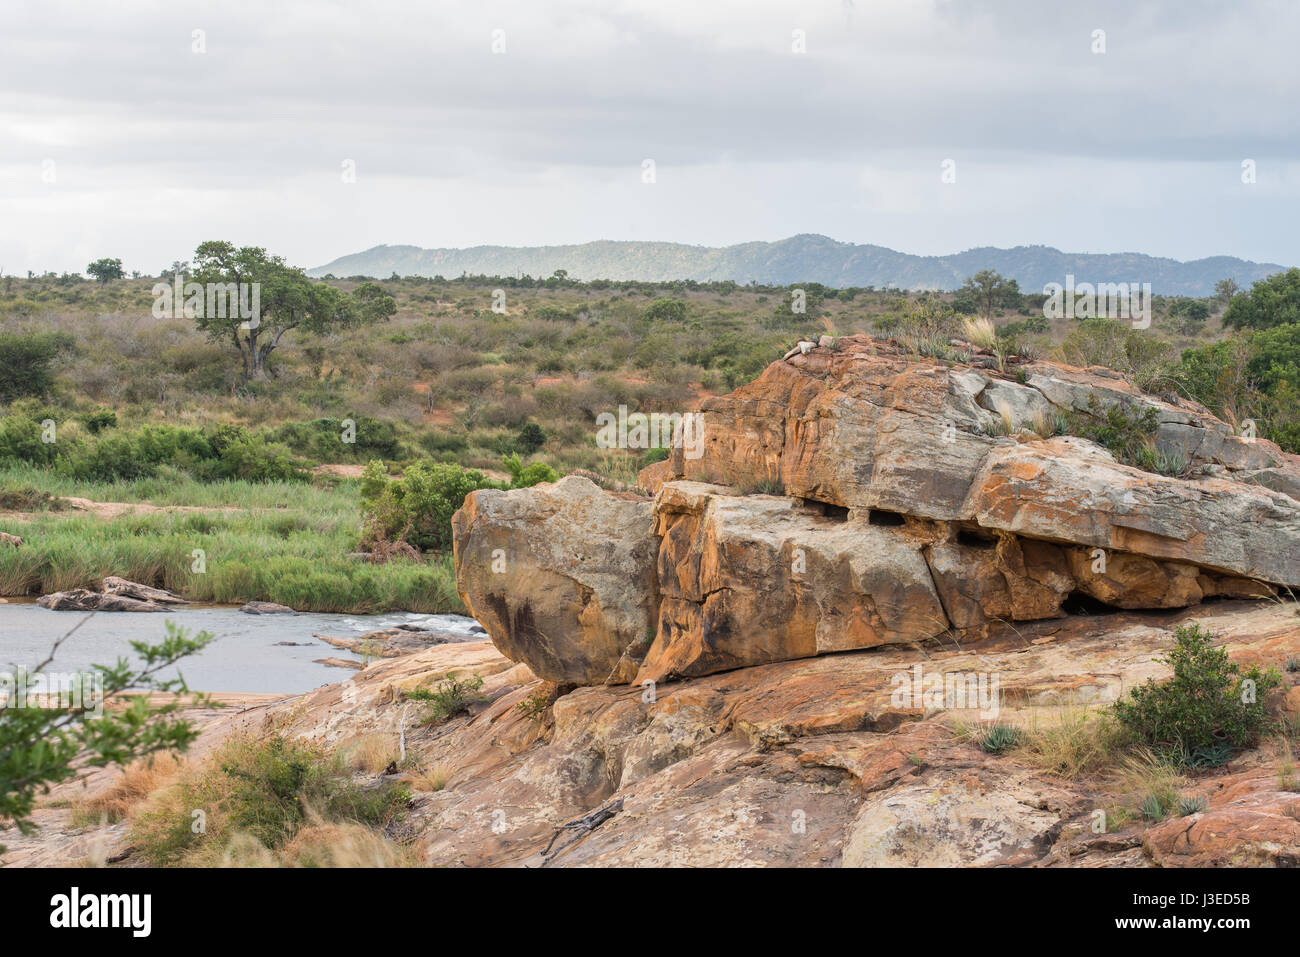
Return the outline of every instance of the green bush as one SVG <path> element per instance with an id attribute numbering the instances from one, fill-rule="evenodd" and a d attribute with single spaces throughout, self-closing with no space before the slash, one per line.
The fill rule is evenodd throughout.
<path id="1" fill-rule="evenodd" d="M 28 415 L 12 414 L 0 420 L 0 464 L 10 464 L 25 463 L 44 467 L 55 462 L 61 449 L 58 443 L 43 442 L 43 430 L 40 424 Z"/>
<path id="2" fill-rule="evenodd" d="M 441 723 L 468 710 L 472 704 L 485 700 L 479 692 L 484 682 L 481 676 L 473 675 L 463 680 L 457 679 L 454 673 L 449 673 L 446 678 L 439 682 L 431 689 L 414 689 L 405 694 L 409 699 L 427 702 L 430 706 L 427 720 L 431 723 Z"/>
<path id="3" fill-rule="evenodd" d="M 197 469 L 197 477 L 206 480 L 230 480 L 235 479 L 253 482 L 296 481 L 306 480 L 305 463 L 295 458 L 286 446 L 268 441 L 265 437 L 259 435 L 240 439 L 226 444 L 221 450 L 215 462 L 208 462 Z"/>
<path id="4" fill-rule="evenodd" d="M 275 429 L 270 436 L 274 441 L 283 443 L 295 452 L 320 463 L 330 463 L 350 461 L 367 461 L 374 458 L 401 459 L 407 454 L 400 432 L 395 423 L 359 415 L 350 417 L 354 428 L 345 430 L 344 419 L 322 418 L 307 422 L 289 422 Z M 345 431 L 354 441 L 344 442 Z"/>
<path id="5" fill-rule="evenodd" d="M 643 315 L 646 320 L 680 323 L 686 321 L 686 305 L 684 301 L 667 298 L 657 298 L 645 310 Z"/>
<path id="6" fill-rule="evenodd" d="M 462 506 L 467 495 L 477 489 L 501 487 L 476 470 L 465 469 L 459 465 L 421 460 L 408 467 L 400 478 L 388 479 L 382 462 L 376 460 L 369 463 L 364 471 L 361 484 L 362 505 L 369 537 L 373 540 L 396 541 L 402 539 L 421 551 L 449 549 L 452 541 L 451 516 Z"/>
<path id="7" fill-rule="evenodd" d="M 544 430 L 536 423 L 528 422 L 519 431 L 516 441 L 521 451 L 525 454 L 531 454 L 543 446 L 547 440 L 547 436 Z"/>
<path id="8" fill-rule="evenodd" d="M 370 826 L 386 824 L 409 802 L 409 790 L 392 782 L 369 788 L 352 782 L 340 757 L 309 743 L 276 735 L 262 741 L 240 736 L 229 739 L 203 768 L 180 779 L 169 800 L 136 816 L 131 831 L 132 839 L 150 863 L 157 866 L 205 861 L 201 854 L 229 844 L 237 835 L 249 835 L 269 850 L 283 847 L 306 825 L 315 820 L 326 822 L 354 822 Z M 193 811 L 202 809 L 208 818 L 208 831 L 196 835 L 191 827 Z"/>
<path id="9" fill-rule="evenodd" d="M 0 334 L 0 402 L 8 402 L 20 397 L 45 395 L 53 386 L 52 364 L 60 355 L 73 349 L 74 343 L 73 337 L 65 333 L 39 333 L 27 335 Z"/>
<path id="10" fill-rule="evenodd" d="M 1243 747 L 1253 744 L 1267 727 L 1268 719 L 1263 700 L 1267 692 L 1281 684 L 1281 677 L 1274 669 L 1262 670 L 1256 665 L 1244 671 L 1230 660 L 1225 649 L 1213 647 L 1214 636 L 1197 625 L 1183 626 L 1175 630 L 1175 646 L 1165 661 L 1174 671 L 1172 679 L 1158 684 L 1151 678 L 1113 706 L 1118 721 L 1137 741 L 1152 748 L 1184 755 L 1219 744 Z"/>
<path id="11" fill-rule="evenodd" d="M 1224 325 L 1236 328 L 1264 329 L 1280 325 L 1300 322 L 1300 269 L 1293 268 L 1254 283 L 1249 293 L 1232 297 L 1224 316 Z"/>
<path id="12" fill-rule="evenodd" d="M 525 466 L 517 454 L 504 457 L 503 463 L 511 477 L 511 488 L 526 488 L 545 482 L 556 482 L 559 477 L 557 472 L 544 462 L 535 462 Z"/>
<path id="13" fill-rule="evenodd" d="M 1159 414 L 1155 406 L 1135 403 L 1121 403 L 1105 406 L 1093 394 L 1089 397 L 1087 411 L 1070 413 L 1065 424 L 1069 434 L 1094 441 L 1111 451 L 1119 461 L 1148 471 L 1179 475 L 1187 466 L 1186 460 L 1173 455 L 1163 455 L 1154 446 L 1159 427 Z"/>
<path id="14" fill-rule="evenodd" d="M 83 416 L 79 419 L 90 433 L 97 435 L 106 429 L 116 427 L 118 423 L 115 411 L 108 409 L 99 409 Z"/>

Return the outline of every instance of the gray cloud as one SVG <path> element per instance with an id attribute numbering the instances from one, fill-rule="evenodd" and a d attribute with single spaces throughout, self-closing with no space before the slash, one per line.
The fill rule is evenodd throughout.
<path id="1" fill-rule="evenodd" d="M 624 237 L 721 244 L 812 231 L 916 252 L 943 253 L 975 245 L 1044 242 L 1070 249 L 1135 250 L 1185 258 L 1222 253 L 1300 263 L 1300 241 L 1289 228 L 1300 201 L 1299 73 L 1292 65 L 1300 6 L 1283 2 L 1042 3 L 1038 2 L 757 2 L 500 0 L 434 3 L 33 5 L 8 15 L 0 52 L 0 268 L 80 269 L 91 255 L 121 255 L 130 267 L 153 271 L 213 235 L 271 246 L 297 263 L 313 264 L 380 242 L 444 245 L 549 243 Z M 645 188 L 638 177 L 645 157 L 658 163 L 658 184 Z M 957 161 L 958 183 L 940 187 L 939 162 Z M 1239 182 L 1244 158 L 1258 161 L 1258 183 Z M 357 183 L 339 182 L 344 159 L 357 162 Z M 191 53 L 193 30 L 205 30 L 206 54 Z M 794 30 L 805 31 L 807 53 L 791 52 Z M 1090 52 L 1097 28 L 1106 33 L 1106 54 Z M 504 30 L 506 53 L 491 52 L 493 30 Z M 40 178 L 45 161 L 55 162 L 56 182 Z"/>

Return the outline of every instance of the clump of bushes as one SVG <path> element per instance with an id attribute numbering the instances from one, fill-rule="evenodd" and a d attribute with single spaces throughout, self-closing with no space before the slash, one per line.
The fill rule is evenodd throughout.
<path id="1" fill-rule="evenodd" d="M 1159 426 L 1159 415 L 1156 407 L 1131 403 L 1118 403 L 1103 407 L 1095 395 L 1089 397 L 1087 412 L 1072 412 L 1063 425 L 1069 434 L 1091 440 L 1110 450 L 1120 462 L 1148 471 L 1170 475 L 1183 475 L 1191 465 L 1186 457 L 1176 452 L 1162 452 L 1155 444 Z"/>
<path id="2" fill-rule="evenodd" d="M 62 332 L 23 335 L 0 334 L 0 402 L 8 402 L 21 397 L 45 395 L 53 385 L 52 365 L 61 355 L 74 349 L 74 337 Z"/>
<path id="3" fill-rule="evenodd" d="M 1150 393 L 1173 397 L 1178 388 L 1178 356 L 1170 344 L 1151 334 L 1114 319 L 1090 318 L 1081 321 L 1061 346 L 1062 358 L 1069 364 L 1083 367 L 1100 365 L 1118 372 L 1140 389 Z"/>
<path id="4" fill-rule="evenodd" d="M 39 490 L 29 485 L 7 484 L 0 486 L 0 510 L 28 512 L 41 511 L 62 511 L 68 504 L 62 499 L 44 491 Z"/>
<path id="5" fill-rule="evenodd" d="M 368 545 L 404 541 L 420 551 L 438 551 L 450 548 L 452 543 L 451 519 L 471 492 L 482 489 L 524 488 L 543 482 L 553 482 L 559 477 L 553 468 L 540 461 L 525 465 L 516 454 L 504 458 L 504 465 L 512 477 L 509 483 L 494 482 L 479 471 L 451 463 L 421 460 L 408 467 L 400 477 L 390 478 L 382 461 L 372 460 L 362 474 L 360 492 Z"/>
<path id="6" fill-rule="evenodd" d="M 1150 748 L 1179 755 L 1183 761 L 1214 748 L 1239 748 L 1254 744 L 1267 727 L 1269 718 L 1263 701 L 1268 692 L 1282 683 L 1278 671 L 1252 666 L 1244 671 L 1229 659 L 1227 651 L 1212 644 L 1216 636 L 1195 624 L 1175 630 L 1175 646 L 1165 661 L 1174 671 L 1173 678 L 1160 684 L 1150 679 L 1113 706 L 1116 718 L 1134 740 Z"/>
<path id="7" fill-rule="evenodd" d="M 404 458 L 408 453 L 400 432 L 394 422 L 358 415 L 346 419 L 320 418 L 307 422 L 291 422 L 281 425 L 270 434 L 272 440 L 283 444 L 297 453 L 317 462 L 359 462 L 377 458 L 390 460 Z"/>
<path id="8" fill-rule="evenodd" d="M 411 796 L 402 785 L 387 782 L 376 785 L 355 783 L 341 757 L 311 744 L 277 735 L 261 741 L 248 737 L 233 738 L 199 768 L 188 772 L 135 815 L 131 832 L 132 841 L 152 866 L 216 864 L 241 853 L 241 845 L 253 844 L 258 850 L 275 851 L 285 848 L 308 827 L 351 825 L 373 828 L 385 825 L 401 813 Z"/>
<path id="9" fill-rule="evenodd" d="M 295 458 L 288 447 L 237 426 L 223 426 L 208 430 L 167 425 L 147 425 L 131 431 L 107 430 L 117 420 L 97 412 L 94 417 L 96 435 L 89 437 L 55 428 L 55 441 L 47 441 L 47 430 L 32 416 L 14 412 L 0 421 L 0 465 L 20 463 L 52 468 L 56 473 L 80 480 L 107 482 L 155 477 L 163 466 L 182 469 L 199 481 L 242 480 L 257 482 L 305 480 L 307 463 Z"/>

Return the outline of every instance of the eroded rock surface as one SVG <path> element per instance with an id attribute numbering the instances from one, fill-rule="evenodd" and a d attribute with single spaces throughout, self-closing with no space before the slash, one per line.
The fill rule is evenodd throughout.
<path id="1" fill-rule="evenodd" d="M 651 502 L 604 491 L 583 477 L 568 477 L 560 481 L 514 492 L 490 490 L 473 493 L 453 518 L 454 547 L 458 587 L 469 610 L 508 657 L 527 661 L 537 674 L 551 681 L 586 684 L 631 679 L 654 631 L 658 600 L 654 563 L 657 541 L 652 532 L 653 516 Z"/>
<path id="2" fill-rule="evenodd" d="M 234 724 L 342 745 L 362 735 L 405 732 L 407 746 L 422 765 L 445 771 L 445 787 L 418 793 L 409 824 L 431 865 L 576 866 L 1176 866 L 1215 863 L 1291 863 L 1300 852 L 1299 794 L 1280 790 L 1278 766 L 1266 751 L 1246 752 L 1192 789 L 1208 798 L 1207 811 L 1147 827 L 1137 815 L 1096 834 L 1094 811 L 1140 802 L 1141 796 L 1118 791 L 1109 770 L 1065 780 L 1011 755 L 990 755 L 954 732 L 957 723 L 993 719 L 980 709 L 996 696 L 998 722 L 1049 724 L 1071 708 L 1109 702 L 1148 678 L 1164 678 L 1172 627 L 1191 620 L 1222 634 L 1234 660 L 1275 666 L 1300 652 L 1300 621 L 1293 604 L 1226 602 L 1194 610 L 1130 613 L 1030 623 L 968 649 L 938 648 L 920 662 L 909 649 L 893 647 L 781 662 L 655 686 L 653 696 L 638 686 L 582 687 L 560 696 L 541 716 L 518 705 L 553 688 L 485 642 L 447 644 L 372 665 L 351 680 L 314 691 L 268 710 L 229 717 Z M 482 676 L 484 700 L 445 726 L 424 727 L 403 690 L 433 685 L 450 674 Z M 979 673 L 997 677 L 997 695 L 960 703 L 912 692 Z M 597 827 L 564 829 L 604 808 Z M 1286 673 L 1290 696 L 1300 695 L 1296 674 Z"/>
<path id="3" fill-rule="evenodd" d="M 980 640 L 997 624 L 1059 617 L 1072 598 L 1124 610 L 1190 607 L 1208 597 L 1270 597 L 1278 586 L 1300 587 L 1300 497 L 1300 459 L 1263 440 L 1248 440 L 1192 402 L 1174 404 L 1136 391 L 1110 372 L 1033 362 L 998 372 L 991 357 L 969 365 L 921 362 L 881 339 L 849 338 L 797 348 L 748 386 L 702 403 L 691 439 L 640 476 L 655 498 L 605 492 L 581 477 L 524 490 L 474 492 L 454 520 L 458 585 L 463 599 L 506 655 L 553 681 L 578 684 L 662 680 L 888 644 Z M 1132 419 L 1150 410 L 1152 447 L 1186 461 L 1187 473 L 1176 478 L 1125 465 L 1093 441 L 1055 433 L 1066 423 L 1120 405 Z"/>

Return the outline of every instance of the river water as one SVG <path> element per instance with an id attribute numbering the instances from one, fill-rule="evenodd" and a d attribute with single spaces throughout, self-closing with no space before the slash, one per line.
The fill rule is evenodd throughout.
<path id="1" fill-rule="evenodd" d="M 192 691 L 250 693 L 298 693 L 350 678 L 353 670 L 314 663 L 314 659 L 327 658 L 361 660 L 360 656 L 313 638 L 313 633 L 350 637 L 404 623 L 419 624 L 432 630 L 467 635 L 478 625 L 473 619 L 455 615 L 430 615 L 398 612 L 376 615 L 352 615 L 301 613 L 297 615 L 249 615 L 227 606 L 185 606 L 163 613 L 99 612 L 88 618 L 62 646 L 48 672 L 77 672 L 96 664 L 112 665 L 120 655 L 133 659 L 130 640 L 155 643 L 165 636 L 165 623 L 170 620 L 192 632 L 209 631 L 216 639 L 199 654 L 182 660 L 178 665 Z M 31 667 L 44 660 L 55 641 L 88 616 L 86 612 L 52 611 L 31 603 L 13 599 L 0 606 L 0 671 L 12 671 L 15 666 Z"/>

